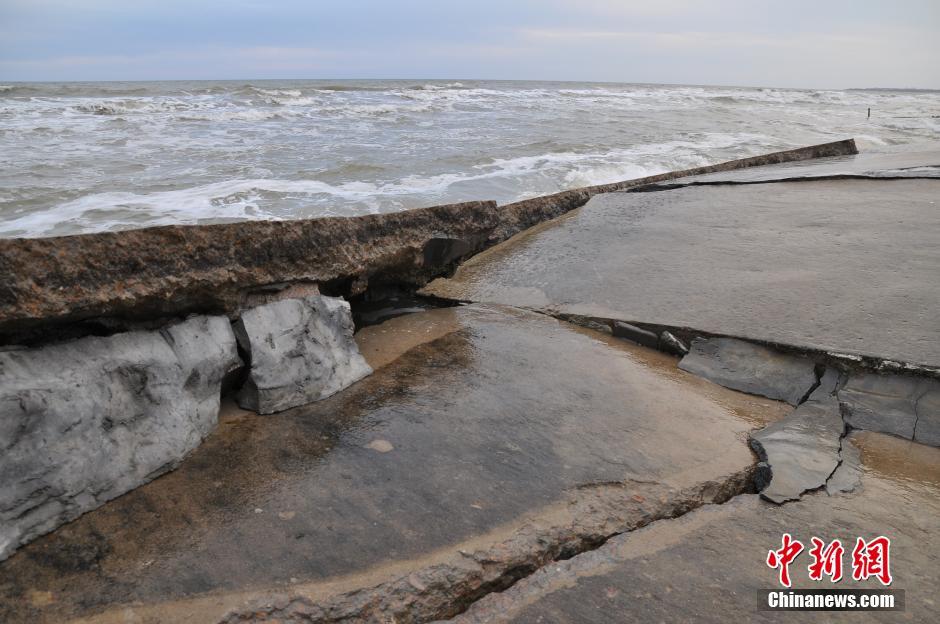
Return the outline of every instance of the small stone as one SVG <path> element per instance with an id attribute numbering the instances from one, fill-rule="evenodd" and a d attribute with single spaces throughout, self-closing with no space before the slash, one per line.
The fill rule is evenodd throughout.
<path id="1" fill-rule="evenodd" d="M 278 517 L 283 520 L 290 520 L 294 518 L 297 512 L 291 511 L 283 511 L 278 513 Z"/>
<path id="2" fill-rule="evenodd" d="M 253 510 L 255 514 L 258 514 L 263 513 L 263 509 L 259 508 L 256 508 Z"/>
<path id="3" fill-rule="evenodd" d="M 689 351 L 688 347 L 678 338 L 668 331 L 664 331 L 660 334 L 659 341 L 659 348 L 664 351 L 680 356 L 686 355 Z"/>
<path id="4" fill-rule="evenodd" d="M 614 321 L 612 325 L 612 332 L 615 337 L 620 337 L 650 348 L 658 349 L 659 338 L 652 332 L 621 321 Z"/>
<path id="5" fill-rule="evenodd" d="M 364 447 L 382 453 L 386 453 L 391 451 L 395 448 L 389 441 L 382 439 L 377 439 L 372 441 Z"/>

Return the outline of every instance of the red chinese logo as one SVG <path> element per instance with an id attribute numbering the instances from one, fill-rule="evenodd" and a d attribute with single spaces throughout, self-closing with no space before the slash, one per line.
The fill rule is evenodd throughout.
<path id="1" fill-rule="evenodd" d="M 889 561 L 890 539 L 882 535 L 867 542 L 861 537 L 857 538 L 856 545 L 852 552 L 853 580 L 865 580 L 872 576 L 878 579 L 883 585 L 887 586 L 891 584 L 892 580 Z"/>
<path id="2" fill-rule="evenodd" d="M 797 540 L 793 540 L 789 533 L 784 533 L 782 539 L 782 546 L 778 551 L 770 550 L 767 556 L 767 565 L 773 569 L 779 568 L 779 581 L 783 586 L 787 587 L 791 586 L 789 571 L 789 566 L 804 549 L 803 544 Z"/>
<path id="3" fill-rule="evenodd" d="M 890 538 L 880 536 L 868 541 L 858 537 L 852 553 L 852 578 L 858 582 L 874 577 L 887 587 L 892 581 L 890 570 Z M 843 558 L 845 550 L 840 540 L 836 539 L 827 544 L 824 540 L 814 536 L 811 540 L 812 547 L 808 551 L 812 561 L 807 567 L 810 580 L 821 581 L 827 575 L 832 583 L 838 583 L 843 577 Z M 789 567 L 804 550 L 803 543 L 793 538 L 788 532 L 782 535 L 782 545 L 780 549 L 769 551 L 766 560 L 767 565 L 772 569 L 779 569 L 779 583 L 785 587 L 791 587 L 791 579 Z"/>
<path id="4" fill-rule="evenodd" d="M 816 537 L 812 537 L 811 541 L 813 545 L 809 552 L 814 561 L 808 567 L 810 580 L 821 581 L 824 575 L 829 576 L 832 583 L 840 582 L 842 575 L 842 558 L 845 551 L 839 539 L 837 539 L 826 545 L 824 541 Z"/>

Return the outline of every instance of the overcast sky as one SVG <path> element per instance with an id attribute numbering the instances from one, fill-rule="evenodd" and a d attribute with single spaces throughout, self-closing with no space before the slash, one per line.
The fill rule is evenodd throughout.
<path id="1" fill-rule="evenodd" d="M 831 0 L 700 0 L 652 0 L 645 2 L 602 0 L 287 0 L 264 2 L 260 0 L 0 0 L 0 80 L 256 79 L 261 78 L 449 78 L 568 80 L 805 87 L 901 87 L 940 88 L 940 0 L 845 1 Z"/>

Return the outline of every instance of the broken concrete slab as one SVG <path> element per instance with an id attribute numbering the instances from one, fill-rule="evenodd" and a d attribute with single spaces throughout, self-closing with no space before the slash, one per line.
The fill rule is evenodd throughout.
<path id="1" fill-rule="evenodd" d="M 239 344 L 248 357 L 249 374 L 237 396 L 240 406 L 263 414 L 269 414 L 326 398 L 370 374 L 372 370 L 361 355 L 353 338 L 354 328 L 349 304 L 341 298 L 313 295 L 299 299 L 288 299 L 253 308 L 242 313 L 234 327 Z"/>
<path id="2" fill-rule="evenodd" d="M 37 348 L 0 352 L 0 436 L 4 447 L 0 458 L 0 561 L 10 555 L 17 547 L 172 469 L 216 426 L 222 378 L 240 364 L 230 323 L 225 317 L 195 317 L 160 331 L 127 333 L 106 337 L 89 337 L 72 342 Z"/>
<path id="3" fill-rule="evenodd" d="M 0 239 L 0 274 L 10 277 L 0 290 L 0 345 L 47 338 L 52 327 L 67 324 L 72 332 L 77 322 L 87 320 L 92 330 L 104 321 L 125 323 L 196 312 L 237 316 L 256 291 L 300 281 L 332 285 L 330 294 L 359 294 L 371 283 L 396 283 L 421 286 L 434 277 L 448 273 L 459 260 L 502 241 L 531 226 L 559 216 L 584 204 L 592 195 L 690 175 L 858 152 L 853 141 L 849 139 L 604 185 L 582 188 L 496 207 L 495 202 L 475 202 L 356 217 L 165 227 L 39 239 Z"/>
<path id="4" fill-rule="evenodd" d="M 935 243 L 940 235 L 940 215 L 936 202 L 940 192 L 940 180 L 837 180 L 740 186 L 691 187 L 651 193 L 610 193 L 593 197 L 588 204 L 558 220 L 541 225 L 468 260 L 448 279 L 437 279 L 422 290 L 429 295 L 460 301 L 482 301 L 529 307 L 550 313 L 588 316 L 666 328 L 689 328 L 713 335 L 733 336 L 758 342 L 889 359 L 940 368 L 940 328 L 934 311 L 940 296 L 940 248 Z"/>
<path id="5" fill-rule="evenodd" d="M 778 504 L 799 499 L 804 493 L 824 486 L 837 468 L 841 460 L 841 441 L 845 428 L 837 399 L 831 396 L 820 400 L 807 401 L 786 418 L 750 435 L 751 443 L 761 460 L 769 466 L 771 472 L 769 485 L 761 491 L 761 497 Z"/>
<path id="6" fill-rule="evenodd" d="M 732 338 L 713 337 L 709 338 L 698 338 L 691 343 L 690 352 L 678 363 L 681 369 L 703 377 L 715 383 L 740 391 L 785 401 L 795 406 L 802 402 L 818 382 L 815 372 L 815 362 L 807 358 L 786 354 L 763 346 Z"/>
<path id="7" fill-rule="evenodd" d="M 331 613 L 374 614 L 405 619 L 421 612 L 425 620 L 449 614 L 456 604 L 510 579 L 519 570 L 573 554 L 612 535 L 748 489 L 754 459 L 745 439 L 748 431 L 789 411 L 787 405 L 731 391 L 676 369 L 673 357 L 535 313 L 475 306 L 428 312 L 438 320 L 428 325 L 401 317 L 388 322 L 405 336 L 373 326 L 363 352 L 383 359 L 382 336 L 395 351 L 401 342 L 421 343 L 423 334 L 439 321 L 448 326 L 437 339 L 417 346 L 352 387 L 325 400 L 271 416 L 239 412 L 223 417 L 217 430 L 177 470 L 114 501 L 30 545 L 0 566 L 0 620 L 40 622 L 86 617 L 105 622 L 125 619 L 218 621 L 227 613 L 281 604 L 313 609 L 338 591 L 349 592 Z M 56 600 L 42 606 L 29 599 L 33 592 L 49 592 Z"/>
<path id="8" fill-rule="evenodd" d="M 868 434 L 861 442 L 865 470 L 861 489 L 833 498 L 818 493 L 778 508 L 752 495 L 741 495 L 723 505 L 707 506 L 673 520 L 658 521 L 645 528 L 613 538 L 598 549 L 544 567 L 504 591 L 488 595 L 471 605 L 466 612 L 448 621 L 454 624 L 557 624 L 588 621 L 597 624 L 617 624 L 637 622 L 778 622 L 789 619 L 784 614 L 759 610 L 768 589 L 780 589 L 777 573 L 765 563 L 768 551 L 780 548 L 782 534 L 789 533 L 807 546 L 789 568 L 794 589 L 876 589 L 884 587 L 875 578 L 857 582 L 851 576 L 850 552 L 844 554 L 844 577 L 838 585 L 808 579 L 810 538 L 816 536 L 828 542 L 838 538 L 848 552 L 857 538 L 891 537 L 890 566 L 893 578 L 892 589 L 905 589 L 905 612 L 831 611 L 819 615 L 827 622 L 879 622 L 892 621 L 933 622 L 936 618 L 936 588 L 940 582 L 940 571 L 935 558 L 940 545 L 940 450 L 909 443 L 920 451 L 906 458 L 895 457 L 895 440 L 880 434 Z M 793 618 L 804 622 L 806 613 Z"/>
<path id="9" fill-rule="evenodd" d="M 758 183 L 782 180 L 807 180 L 837 176 L 861 176 L 875 178 L 940 178 L 940 150 L 933 151 L 915 151 L 892 153 L 860 153 L 852 155 L 843 155 L 798 162 L 768 165 L 759 169 L 720 172 L 687 178 L 677 182 L 681 184 L 720 183 Z"/>
<path id="10" fill-rule="evenodd" d="M 938 429 L 940 422 L 940 380 L 898 375 L 882 375 L 874 373 L 857 373 L 850 376 L 838 395 L 845 409 L 845 420 L 853 428 L 886 433 L 940 447 L 940 437 Z"/>

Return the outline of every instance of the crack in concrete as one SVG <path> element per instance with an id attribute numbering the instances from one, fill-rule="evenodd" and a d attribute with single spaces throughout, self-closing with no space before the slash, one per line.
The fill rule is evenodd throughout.
<path id="1" fill-rule="evenodd" d="M 663 184 L 653 184 L 634 187 L 614 192 L 633 193 L 658 192 L 693 187 L 724 186 L 741 186 L 782 183 L 797 183 L 823 181 L 846 180 L 892 181 L 905 180 L 939 180 L 938 176 L 920 175 L 905 176 L 901 175 L 878 175 L 862 173 L 854 174 L 830 174 L 815 176 L 794 176 L 760 180 L 734 180 L 692 181 L 683 183 Z"/>
<path id="2" fill-rule="evenodd" d="M 797 404 L 797 406 L 804 404 L 821 385 L 823 375 L 826 370 L 824 366 L 817 364 L 814 368 L 814 374 L 816 378 L 815 382 L 805 393 L 800 399 Z"/>
<path id="3" fill-rule="evenodd" d="M 827 490 L 830 482 L 836 473 L 843 464 L 845 460 L 844 451 L 845 440 L 851 429 L 845 418 L 844 405 L 840 400 L 838 404 L 843 427 L 839 440 L 839 446 L 838 455 L 839 459 L 834 469 L 826 479 L 821 488 L 826 488 Z"/>
<path id="4" fill-rule="evenodd" d="M 639 481 L 587 484 L 592 487 L 578 489 L 580 497 L 564 505 L 566 518 L 561 525 L 551 512 L 544 520 L 540 515 L 514 530 L 509 539 L 474 550 L 465 547 L 448 559 L 410 572 L 387 582 L 318 600 L 304 595 L 276 596 L 256 605 L 249 605 L 227 615 L 222 621 L 226 624 L 267 621 L 331 624 L 363 620 L 425 622 L 449 619 L 461 614 L 484 597 L 507 590 L 520 580 L 555 562 L 567 560 L 599 548 L 613 538 L 663 520 L 675 519 L 704 506 L 724 504 L 741 494 L 753 492 L 753 465 L 716 480 L 677 490 Z M 628 488 L 633 482 L 640 487 Z"/>

